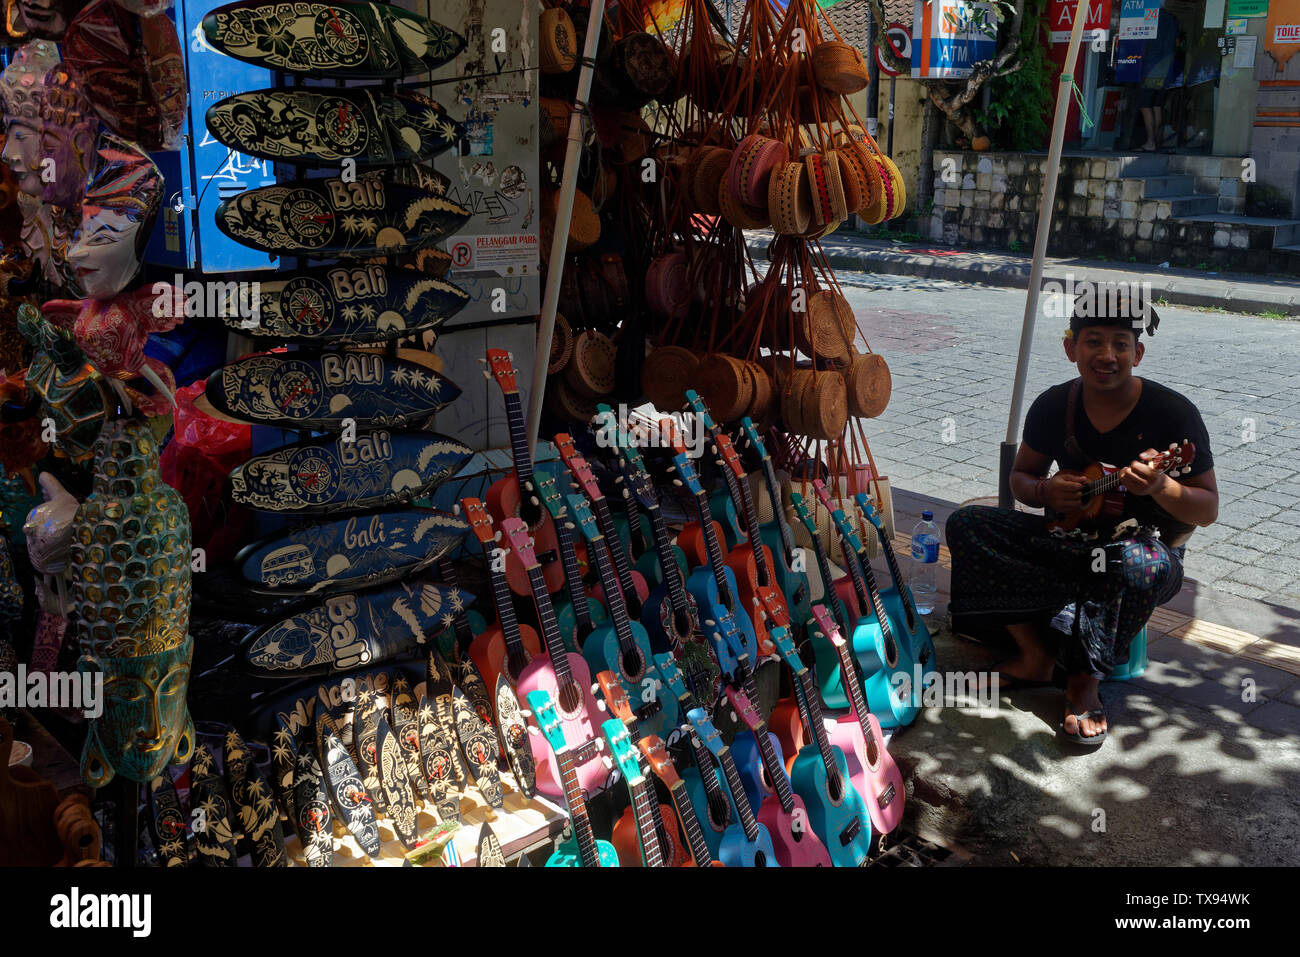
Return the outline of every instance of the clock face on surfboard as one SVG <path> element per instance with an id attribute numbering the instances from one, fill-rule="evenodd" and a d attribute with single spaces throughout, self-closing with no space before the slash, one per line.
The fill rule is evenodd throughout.
<path id="1" fill-rule="evenodd" d="M 433 432 L 379 429 L 357 433 L 352 442 L 344 442 L 341 437 L 313 438 L 253 456 L 231 473 L 232 498 L 236 502 L 265 511 L 301 514 L 375 508 L 399 504 L 427 494 L 458 471 L 474 453 L 467 445 Z"/>
<path id="2" fill-rule="evenodd" d="M 317 353 L 267 353 L 245 357 L 216 370 L 207 381 L 205 396 L 217 412 L 246 422 L 307 431 L 340 431 L 348 419 L 358 428 L 421 424 L 457 397 L 461 390 L 449 379 L 422 363 L 375 353 L 340 351 Z"/>
<path id="3" fill-rule="evenodd" d="M 472 212 L 427 189 L 389 182 L 380 170 L 346 180 L 341 177 L 299 180 L 247 190 L 223 201 L 215 211 L 217 226 L 230 238 L 246 246 L 279 255 L 323 258 L 346 257 L 371 257 L 413 251 L 432 245 L 464 226 Z"/>
<path id="4" fill-rule="evenodd" d="M 206 41 L 221 53 L 266 69 L 320 77 L 344 76 L 354 79 L 395 79 L 429 72 L 451 61 L 466 47 L 465 37 L 426 17 L 386 4 L 357 3 L 343 0 L 328 3 L 243 0 L 213 9 L 203 18 L 202 27 Z"/>
<path id="5" fill-rule="evenodd" d="M 247 335 L 264 336 L 278 340 L 338 345 L 362 344 L 387 341 L 438 328 L 467 304 L 470 296 L 452 284 L 417 271 L 376 264 L 343 263 L 257 281 L 259 297 L 255 314 L 245 316 L 231 309 L 222 317 L 228 326 Z"/>
<path id="6" fill-rule="evenodd" d="M 347 158 L 361 165 L 390 165 L 429 161 L 464 138 L 464 129 L 434 101 L 417 92 L 403 91 L 391 94 L 364 88 L 329 90 L 298 89 L 290 90 L 267 89 L 239 93 L 217 102 L 206 111 L 205 120 L 211 134 L 219 143 L 243 154 L 276 161 L 336 167 Z"/>

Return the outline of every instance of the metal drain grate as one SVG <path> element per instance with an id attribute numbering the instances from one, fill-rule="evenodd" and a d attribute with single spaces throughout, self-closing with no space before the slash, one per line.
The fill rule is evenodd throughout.
<path id="1" fill-rule="evenodd" d="M 917 867 L 962 866 L 965 862 L 965 855 L 953 849 L 933 843 L 907 830 L 900 829 L 881 837 L 881 848 L 866 866 L 875 867 Z"/>

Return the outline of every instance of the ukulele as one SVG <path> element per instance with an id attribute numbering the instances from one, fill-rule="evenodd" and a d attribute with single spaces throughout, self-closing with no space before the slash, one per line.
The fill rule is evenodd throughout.
<path id="1" fill-rule="evenodd" d="M 796 756 L 791 769 L 791 778 L 795 792 L 803 798 L 814 830 L 822 839 L 836 867 L 859 867 L 866 862 L 872 838 L 871 819 L 862 798 L 852 786 L 844 751 L 830 743 L 824 724 L 820 701 L 814 681 L 799 657 L 792 642 L 781 628 L 772 633 L 780 654 L 790 667 L 795 683 L 795 692 L 805 725 L 813 736 L 815 744 L 803 747 Z"/>
<path id="2" fill-rule="evenodd" d="M 1114 524 L 1123 511 L 1126 491 L 1120 480 L 1121 468 L 1094 462 L 1082 469 L 1087 481 L 1082 491 L 1082 509 L 1068 514 L 1049 512 L 1048 528 L 1066 531 L 1081 527 L 1094 532 L 1108 523 Z M 1185 439 L 1182 444 L 1172 443 L 1166 451 L 1149 456 L 1144 453 L 1138 458 L 1157 471 L 1173 475 L 1189 472 L 1195 453 L 1195 444 Z"/>
<path id="3" fill-rule="evenodd" d="M 498 523 L 509 516 L 524 520 L 535 543 L 537 557 L 549 594 L 558 591 L 564 584 L 564 574 L 551 517 L 541 505 L 536 489 L 531 452 L 527 442 L 527 429 L 510 353 L 500 349 L 488 349 L 486 361 L 491 374 L 503 392 L 510 435 L 514 470 L 490 486 L 485 496 L 489 510 Z M 517 556 L 507 555 L 505 574 L 510 588 L 516 594 L 527 596 L 531 594 L 530 581 Z"/>
<path id="4" fill-rule="evenodd" d="M 722 862 L 714 860 L 710 852 L 694 808 L 687 793 L 686 785 L 678 773 L 669 753 L 661 738 L 652 735 L 641 738 L 638 745 L 650 768 L 668 789 L 687 838 L 691 853 L 691 860 L 681 866 L 702 866 L 723 867 Z"/>
<path id="5" fill-rule="evenodd" d="M 811 867 L 832 866 L 831 858 L 820 838 L 814 833 L 803 799 L 793 792 L 786 774 L 785 763 L 777 737 L 768 731 L 766 723 L 749 697 L 729 687 L 727 694 L 735 711 L 749 730 L 738 735 L 731 747 L 736 764 L 741 768 L 749 766 L 752 772 L 748 779 L 742 774 L 742 785 L 751 806 L 758 805 L 758 819 L 771 835 L 777 862 L 783 867 Z M 759 760 L 755 769 L 753 759 L 756 754 Z"/>
<path id="6" fill-rule="evenodd" d="M 854 497 L 859 510 L 873 525 L 887 561 L 893 585 L 880 590 L 880 596 L 888 612 L 895 631 L 907 647 L 910 658 L 922 666 L 922 686 L 926 686 L 938 677 L 936 656 L 932 637 L 926 624 L 916 608 L 913 595 L 900 570 L 893 547 L 880 514 L 871 501 L 863 492 Z"/>
<path id="7" fill-rule="evenodd" d="M 543 690 L 551 700 L 565 738 L 574 743 L 567 754 L 567 761 L 582 790 L 590 794 L 604 789 L 609 774 L 600 753 L 604 742 L 596 730 L 600 720 L 599 708 L 592 695 L 590 670 L 581 655 L 565 651 L 540 566 L 535 557 L 526 527 L 520 519 L 506 519 L 501 522 L 506 541 L 529 575 L 546 653 L 533 658 L 522 670 L 517 686 L 518 696 L 526 699 L 531 691 Z M 553 749 L 534 738 L 530 738 L 536 767 L 536 788 L 542 793 L 552 797 L 564 793 L 563 771 Z"/>
<path id="8" fill-rule="evenodd" d="M 729 748 L 702 708 L 694 708 L 686 714 L 692 729 L 719 765 L 725 784 L 739 820 L 727 828 L 721 836 L 718 856 L 727 867 L 779 867 L 771 836 L 766 827 L 755 818 Z"/>
<path id="9" fill-rule="evenodd" d="M 640 623 L 630 618 L 612 568 L 606 543 L 586 500 L 577 494 L 568 496 L 570 507 L 588 544 L 588 554 L 595 563 L 606 592 L 612 624 L 596 628 L 583 646 L 583 656 L 593 672 L 609 670 L 617 674 L 632 701 L 637 702 L 636 713 L 638 725 L 644 734 L 668 735 L 677 724 L 679 715 L 676 700 L 659 692 L 661 685 L 646 631 Z"/>
<path id="10" fill-rule="evenodd" d="M 526 698 L 538 730 L 545 741 L 556 769 L 572 824 L 572 836 L 558 846 L 546 863 L 546 867 L 618 867 L 619 860 L 616 850 L 609 842 L 596 839 L 592 830 L 583 795 L 585 789 L 580 782 L 574 754 L 575 749 L 586 750 L 584 745 L 573 745 L 567 737 L 565 725 L 570 723 L 560 716 L 550 695 L 544 690 L 537 689 L 527 692 Z"/>
<path id="11" fill-rule="evenodd" d="M 645 866 L 684 866 L 690 863 L 690 853 L 678 837 L 677 820 L 671 807 L 659 803 L 653 789 L 641 766 L 638 753 L 632 744 L 631 734 L 636 732 L 636 718 L 629 700 L 617 675 L 610 671 L 602 671 L 595 676 L 609 711 L 618 721 L 606 721 L 602 728 L 611 747 L 611 753 L 629 787 L 632 803 L 614 826 L 611 841 L 618 850 L 622 866 L 641 867 L 644 854 Z M 658 863 L 651 863 L 651 856 L 658 858 Z M 615 737 L 621 738 L 621 744 L 616 742 Z"/>
<path id="12" fill-rule="evenodd" d="M 529 660 L 542 653 L 541 643 L 534 629 L 517 621 L 510 591 L 507 584 L 504 569 L 505 550 L 496 547 L 497 535 L 486 509 L 481 501 L 475 498 L 463 498 L 461 508 L 474 534 L 482 546 L 489 573 L 499 624 L 489 626 L 470 643 L 468 653 L 487 687 L 496 688 L 497 676 L 504 675 L 512 687 L 517 686 L 520 673 Z"/>
<path id="13" fill-rule="evenodd" d="M 771 459 L 752 420 L 746 416 L 740 423 L 748 444 L 760 457 L 762 474 L 774 517 L 772 522 L 759 527 L 759 540 L 766 545 L 774 559 L 770 566 L 776 579 L 777 591 L 785 597 L 790 619 L 797 629 L 811 620 L 811 590 L 800 549 L 796 546 L 793 534 L 787 522 L 780 489 Z"/>
<path id="14" fill-rule="evenodd" d="M 859 679 L 855 675 L 842 683 L 849 689 L 852 714 L 841 716 L 828 732 L 831 743 L 840 747 L 845 756 L 851 782 L 864 800 L 876 831 L 886 833 L 892 831 L 903 818 L 905 791 L 900 771 L 883 743 L 883 734 L 878 720 L 868 709 Z M 823 604 L 814 607 L 815 618 L 823 634 L 834 645 L 842 670 L 852 676 L 857 665 L 849 646 Z"/>
<path id="15" fill-rule="evenodd" d="M 711 533 L 721 545 L 724 557 L 728 548 L 744 538 L 734 504 L 728 490 L 713 492 L 708 498 Z M 700 521 L 686 523 L 677 536 L 677 543 L 685 555 L 689 566 L 696 567 L 705 564 L 709 560 L 704 528 Z M 660 421 L 661 435 L 665 436 L 674 455 L 687 456 L 687 450 L 675 423 L 671 419 L 665 418 Z M 723 519 L 720 523 L 712 518 L 715 513 Z"/>
<path id="16" fill-rule="evenodd" d="M 586 564 L 586 556 L 580 561 L 567 515 L 567 506 L 554 474 L 544 468 L 537 471 L 536 488 L 543 505 L 551 516 L 565 574 L 565 597 L 556 596 L 552 601 L 560 632 L 569 651 L 580 652 L 582 645 L 597 625 L 608 622 L 608 614 L 604 605 L 589 594 L 584 581 L 583 569 Z"/>
<path id="17" fill-rule="evenodd" d="M 562 432 L 556 435 L 554 445 L 575 479 L 577 484 L 591 504 L 598 525 L 612 558 L 615 578 L 621 589 L 625 603 L 632 617 L 639 620 L 641 616 L 641 604 L 649 593 L 649 586 L 640 574 L 631 570 L 609 507 L 588 463 L 577 452 L 571 436 Z M 602 590 L 602 597 L 608 607 L 609 599 L 607 593 Z"/>

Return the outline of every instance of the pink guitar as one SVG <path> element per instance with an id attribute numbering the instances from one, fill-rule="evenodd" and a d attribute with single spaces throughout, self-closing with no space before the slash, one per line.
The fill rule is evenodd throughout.
<path id="1" fill-rule="evenodd" d="M 527 573 L 542 629 L 546 653 L 532 658 L 520 672 L 516 689 L 518 697 L 525 698 L 532 691 L 544 691 L 549 695 L 569 746 L 564 753 L 566 768 L 573 771 L 582 790 L 591 795 L 603 790 L 610 775 L 603 760 L 604 737 L 599 730 L 603 716 L 593 696 L 590 669 L 581 655 L 565 651 L 541 566 L 536 557 L 526 524 L 520 519 L 509 517 L 501 520 L 500 526 L 508 545 Z M 530 735 L 529 739 L 536 766 L 536 788 L 550 798 L 566 794 L 559 759 L 544 735 Z"/>
<path id="2" fill-rule="evenodd" d="M 843 674 L 842 684 L 847 690 L 853 713 L 840 716 L 829 732 L 829 740 L 843 751 L 848 765 L 851 783 L 864 800 L 874 828 L 880 833 L 887 833 L 893 830 L 901 820 L 904 812 L 905 790 L 901 773 L 885 746 L 879 721 L 867 707 L 852 650 L 824 604 L 813 606 L 813 614 L 822 632 L 834 645 Z"/>
<path id="3" fill-rule="evenodd" d="M 757 778 L 764 793 L 757 814 L 758 820 L 770 833 L 777 861 L 782 867 L 832 867 L 832 860 L 821 840 L 813 831 L 803 799 L 793 792 L 775 736 L 769 734 L 766 724 L 757 708 L 746 695 L 729 686 L 724 690 L 736 713 L 751 732 L 762 762 L 762 774 Z M 749 746 L 749 741 L 739 737 L 732 745 L 733 752 L 738 754 Z"/>

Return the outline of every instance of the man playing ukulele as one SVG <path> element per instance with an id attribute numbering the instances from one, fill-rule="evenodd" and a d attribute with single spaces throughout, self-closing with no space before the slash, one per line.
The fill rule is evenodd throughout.
<path id="1" fill-rule="evenodd" d="M 1099 533 L 1093 541 L 1049 532 L 1047 517 L 982 506 L 963 507 L 950 517 L 946 527 L 953 560 L 951 614 L 967 628 L 1004 624 L 1019 652 L 999 666 L 1003 688 L 1049 686 L 1058 659 L 1067 676 L 1062 736 L 1081 745 L 1099 746 L 1108 731 L 1098 685 L 1128 654 L 1129 645 L 1156 606 L 1170 600 L 1181 589 L 1184 546 L 1195 526 L 1208 526 L 1218 518 L 1218 495 L 1207 431 L 1196 407 L 1179 393 L 1132 373 L 1146 351 L 1139 337 L 1144 329 L 1154 334 L 1160 318 L 1139 297 L 1098 295 L 1078 299 L 1063 346 L 1080 377 L 1047 390 L 1031 405 L 1010 480 L 1012 494 L 1022 504 L 1067 518 L 1081 513 L 1086 479 L 1081 472 L 1092 462 L 1121 464 L 1122 508 L 1119 516 L 1100 517 L 1091 527 Z M 1146 464 L 1162 450 L 1186 440 L 1196 447 L 1190 471 L 1176 478 Z M 1113 528 L 1128 518 L 1137 522 L 1117 534 Z M 1048 478 L 1053 462 L 1060 470 Z"/>

